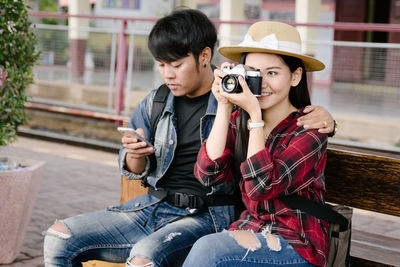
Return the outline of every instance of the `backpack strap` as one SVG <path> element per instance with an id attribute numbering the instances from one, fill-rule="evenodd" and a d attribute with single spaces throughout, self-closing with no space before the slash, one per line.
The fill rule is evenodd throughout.
<path id="1" fill-rule="evenodd" d="M 150 121 L 152 130 L 151 133 L 151 137 L 150 141 L 154 146 L 155 137 L 155 133 L 157 128 L 158 122 L 162 114 L 165 107 L 170 90 L 166 84 L 162 84 L 157 90 L 154 97 L 152 106 L 151 113 Z M 156 159 L 154 153 L 149 156 L 150 162 L 150 170 L 154 170 L 156 168 L 157 162 L 156 164 Z M 147 177 L 141 181 L 142 186 L 144 187 L 148 187 L 149 185 L 147 181 Z"/>
<path id="2" fill-rule="evenodd" d="M 321 204 L 302 196 L 296 194 L 292 194 L 284 197 L 278 198 L 291 208 L 300 210 L 317 218 L 325 220 L 332 223 L 336 223 L 341 225 L 341 231 L 346 230 L 349 224 L 347 219 L 344 216 L 333 210 L 327 205 Z"/>
<path id="3" fill-rule="evenodd" d="M 157 128 L 158 122 L 160 118 L 165 107 L 170 90 L 166 84 L 163 84 L 158 88 L 154 98 L 153 101 L 151 115 L 151 125 L 152 129 L 151 142 L 154 144 L 155 133 Z"/>

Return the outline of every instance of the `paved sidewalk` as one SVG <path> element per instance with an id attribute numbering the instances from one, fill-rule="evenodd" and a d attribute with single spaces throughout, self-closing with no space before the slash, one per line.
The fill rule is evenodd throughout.
<path id="1" fill-rule="evenodd" d="M 13 264 L 1 265 L 2 267 L 43 266 L 43 238 L 42 234 L 55 220 L 86 212 L 98 210 L 119 203 L 120 193 L 120 176 L 117 163 L 118 157 L 117 153 L 111 153 L 56 143 L 20 137 L 11 145 L 0 149 L 0 155 L 9 155 L 38 160 L 47 162 L 41 186 L 27 231 L 21 253 Z"/>
<path id="2" fill-rule="evenodd" d="M 118 154 L 67 145 L 59 143 L 50 142 L 27 138 L 19 137 L 15 143 L 0 150 L 0 155 L 8 155 L 46 161 L 47 164 L 40 190 L 30 221 L 22 250 L 15 262 L 8 265 L 0 265 L 2 267 L 43 266 L 43 237 L 41 233 L 47 229 L 57 218 L 63 218 L 82 213 L 98 210 L 119 203 L 120 193 L 120 176 L 117 164 Z M 367 232 L 385 235 L 400 239 L 400 217 L 389 216 L 365 211 L 355 210 L 353 218 L 353 228 Z"/>

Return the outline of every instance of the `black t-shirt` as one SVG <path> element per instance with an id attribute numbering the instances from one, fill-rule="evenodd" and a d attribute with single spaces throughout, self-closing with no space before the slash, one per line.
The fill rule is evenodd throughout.
<path id="1" fill-rule="evenodd" d="M 189 98 L 185 96 L 175 98 L 175 113 L 177 120 L 177 146 L 175 152 L 174 158 L 169 168 L 163 178 L 159 181 L 159 185 L 166 190 L 177 191 L 184 193 L 194 194 L 204 196 L 209 190 L 198 182 L 193 173 L 194 165 L 197 159 L 198 152 L 201 146 L 200 127 L 200 120 L 205 114 L 207 107 L 210 92 L 209 92 L 201 96 L 193 98 Z"/>

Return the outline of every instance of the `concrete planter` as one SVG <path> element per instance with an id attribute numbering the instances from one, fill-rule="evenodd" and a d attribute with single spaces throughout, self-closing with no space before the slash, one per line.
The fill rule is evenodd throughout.
<path id="1" fill-rule="evenodd" d="M 29 166 L 19 170 L 14 170 L 0 171 L 0 258 L 0 264 L 5 264 L 13 262 L 18 255 L 21 249 L 28 224 L 30 220 L 36 197 L 39 191 L 40 185 L 45 167 L 45 162 L 12 157 L 0 158 L 1 161 L 12 161 L 20 163 L 23 166 Z"/>

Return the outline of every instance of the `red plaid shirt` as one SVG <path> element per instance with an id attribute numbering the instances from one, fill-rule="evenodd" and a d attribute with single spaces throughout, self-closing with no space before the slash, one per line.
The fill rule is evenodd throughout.
<path id="1" fill-rule="evenodd" d="M 243 211 L 239 219 L 232 224 L 229 230 L 243 229 L 258 232 L 265 231 L 278 234 L 285 238 L 303 258 L 315 265 L 322 266 L 326 265 L 326 261 L 328 249 L 328 223 L 312 216 L 289 208 L 278 197 L 290 194 L 297 193 L 319 202 L 324 198 L 325 189 L 324 172 L 326 160 L 327 136 L 315 130 L 307 130 L 296 125 L 297 118 L 303 115 L 302 109 L 291 114 L 274 128 L 266 142 L 265 148 L 242 163 L 240 167 L 242 178 L 239 183 L 243 201 L 247 209 Z M 194 172 L 198 180 L 207 186 L 218 184 L 233 179 L 234 175 L 234 150 L 236 127 L 236 119 L 238 112 L 231 115 L 231 127 L 228 133 L 227 144 L 223 156 L 213 161 L 208 157 L 204 143 L 200 150 Z"/>

